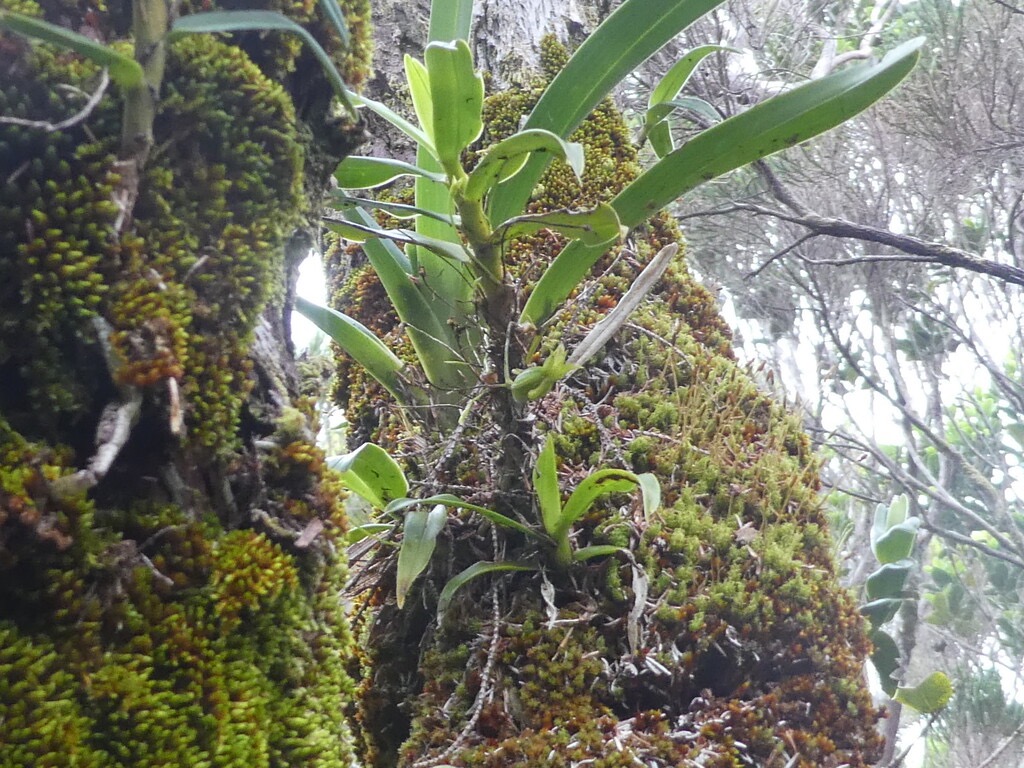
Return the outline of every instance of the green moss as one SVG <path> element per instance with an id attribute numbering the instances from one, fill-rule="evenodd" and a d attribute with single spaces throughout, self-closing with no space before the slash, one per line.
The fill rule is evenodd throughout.
<path id="1" fill-rule="evenodd" d="M 710 294 L 692 279 L 681 256 L 626 326 L 593 362 L 530 407 L 536 444 L 541 434 L 554 434 L 564 494 L 598 466 L 621 466 L 659 476 L 664 508 L 647 520 L 637 500 L 624 494 L 606 499 L 574 526 L 574 547 L 611 543 L 629 548 L 643 576 L 623 557 L 598 558 L 573 567 L 568 574 L 547 573 L 548 585 L 534 572 L 484 577 L 463 587 L 442 626 L 433 628 L 431 608 L 444 581 L 473 562 L 493 557 L 490 533 L 473 518 L 460 519 L 403 612 L 386 600 L 393 569 L 381 576 L 378 613 L 368 621 L 367 641 L 377 650 L 366 678 L 361 722 L 373 766 L 411 766 L 428 757 L 453 766 L 687 765 L 764 765 L 779 759 L 806 767 L 833 763 L 866 766 L 878 755 L 877 714 L 861 678 L 868 647 L 861 619 L 848 595 L 837 585 L 818 495 L 817 463 L 797 419 L 764 394 L 732 357 L 730 336 Z M 573 207 L 608 199 L 637 173 L 636 156 L 622 119 L 607 102 L 573 136 L 586 145 L 588 173 L 581 186 L 562 167 L 549 170 L 530 204 L 533 209 Z M 632 251 L 615 250 L 595 267 L 588 302 L 576 302 L 554 320 L 534 363 L 560 342 L 570 349 L 618 301 L 644 263 L 680 233 L 662 216 L 635 231 Z M 458 453 L 456 477 L 474 479 L 456 492 L 484 503 L 493 503 L 491 425 L 480 415 L 462 439 L 474 445 Z M 538 97 L 541 81 L 488 100 L 484 144 L 510 134 Z M 544 233 L 509 248 L 510 270 L 526 293 L 561 247 L 561 238 Z M 364 274 L 334 297 L 367 325 L 388 322 L 372 279 Z M 356 422 L 382 407 L 364 396 L 349 368 L 341 370 L 350 413 Z M 535 545 L 499 530 L 498 556 L 508 560 L 545 558 Z M 537 511 L 527 490 L 503 501 L 524 520 L 535 520 Z M 407 433 L 377 430 L 374 436 L 404 453 L 415 443 Z M 441 448 L 420 442 L 416 460 L 431 467 Z M 565 56 L 549 45 L 544 60 L 555 67 Z M 640 577 L 647 583 L 647 599 L 635 606 Z"/>

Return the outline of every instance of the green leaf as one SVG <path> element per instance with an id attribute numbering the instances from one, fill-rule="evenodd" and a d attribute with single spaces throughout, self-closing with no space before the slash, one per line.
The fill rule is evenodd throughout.
<path id="1" fill-rule="evenodd" d="M 674 150 L 669 125 L 665 119 L 675 107 L 665 105 L 672 102 L 686 84 L 700 62 L 709 55 L 718 51 L 739 52 L 735 49 L 718 45 L 704 45 L 690 50 L 665 74 L 650 94 L 643 132 L 651 140 L 652 146 L 660 158 Z"/>
<path id="2" fill-rule="evenodd" d="M 907 558 L 893 563 L 885 564 L 870 575 L 866 581 L 866 593 L 869 600 L 875 600 L 881 598 L 900 598 L 910 572 L 915 567 L 915 561 Z"/>
<path id="3" fill-rule="evenodd" d="M 334 177 L 342 189 L 359 189 L 380 187 L 391 182 L 400 177 L 409 175 L 420 176 L 437 181 L 443 181 L 444 177 L 409 163 L 392 159 L 361 156 L 348 156 L 335 170 Z"/>
<path id="4" fill-rule="evenodd" d="M 923 37 L 903 44 L 888 53 L 880 62 L 854 65 L 822 79 L 810 82 L 767 100 L 706 130 L 657 163 L 624 189 L 612 202 L 625 225 L 635 226 L 693 188 L 720 175 L 807 140 L 845 122 L 877 101 L 903 80 L 916 65 Z"/>
<path id="5" fill-rule="evenodd" d="M 612 545 L 592 545 L 575 551 L 572 556 L 573 561 L 582 562 L 597 557 L 613 555 L 628 551 L 623 548 Z"/>
<path id="6" fill-rule="evenodd" d="M 371 523 L 373 522 L 351 527 L 345 534 L 344 540 L 346 544 L 351 545 L 375 535 L 389 532 L 394 529 L 395 523 Z"/>
<path id="7" fill-rule="evenodd" d="M 352 452 L 328 459 L 330 468 L 340 473 L 342 482 L 349 488 L 378 509 L 384 509 L 390 502 L 407 496 L 409 487 L 403 471 L 399 465 L 386 450 L 373 443 L 364 443 Z"/>
<path id="8" fill-rule="evenodd" d="M 428 564 L 436 546 L 436 539 L 448 519 L 445 506 L 439 504 L 428 511 L 424 509 L 415 509 L 406 515 L 403 531 L 403 537 L 398 556 L 396 579 L 396 592 L 398 608 L 402 608 L 406 597 L 412 585 Z"/>
<path id="9" fill-rule="evenodd" d="M 892 677 L 900 667 L 900 655 L 897 645 L 891 636 L 882 631 L 875 631 L 869 637 L 874 647 L 870 658 L 878 673 L 881 687 L 887 695 L 892 696 L 896 691 L 899 683 Z"/>
<path id="10" fill-rule="evenodd" d="M 909 500 L 906 494 L 900 494 L 894 498 L 890 505 L 877 504 L 872 527 L 870 534 L 872 545 L 874 541 L 881 537 L 892 527 L 905 522 L 909 508 Z"/>
<path id="11" fill-rule="evenodd" d="M 636 476 L 641 490 L 644 510 L 645 520 L 649 522 L 653 519 L 654 513 L 660 508 L 661 502 L 661 492 L 659 480 L 653 473 L 643 473 Z"/>
<path id="12" fill-rule="evenodd" d="M 892 527 L 883 535 L 872 543 L 872 549 L 878 561 L 883 564 L 894 563 L 909 557 L 912 552 L 916 538 L 917 531 L 921 524 L 920 518 L 913 517 L 900 524 Z"/>
<path id="13" fill-rule="evenodd" d="M 626 0 L 588 37 L 550 84 L 532 111 L 523 127 L 546 129 L 566 138 L 618 83 L 681 31 L 720 4 L 724 0 Z M 521 213 L 547 164 L 548 158 L 533 156 L 523 171 L 495 190 L 490 202 L 491 220 L 503 221 Z"/>
<path id="14" fill-rule="evenodd" d="M 395 514 L 409 507 L 430 503 L 443 505 L 454 508 L 461 508 L 476 512 L 490 521 L 500 526 L 516 530 L 532 538 L 543 538 L 538 532 L 519 522 L 488 508 L 467 502 L 449 494 L 441 494 L 422 499 L 401 499 L 391 502 L 384 510 L 385 514 Z"/>
<path id="15" fill-rule="evenodd" d="M 333 190 L 328 197 L 341 208 L 348 208 L 356 206 L 365 210 L 379 210 L 399 219 L 411 219 L 421 216 L 430 217 L 450 225 L 457 223 L 457 218 L 442 215 L 430 210 L 411 205 L 381 201 L 365 198 L 352 197 L 343 190 Z"/>
<path id="16" fill-rule="evenodd" d="M 403 228 L 387 229 L 352 221 L 329 219 L 325 219 L 326 227 L 348 240 L 361 243 L 374 238 L 381 238 L 425 248 L 447 259 L 461 263 L 469 263 L 468 253 L 462 245 L 422 235 L 416 231 Z"/>
<path id="17" fill-rule="evenodd" d="M 722 121 L 722 117 L 712 105 L 702 99 L 695 97 L 683 97 L 660 103 L 648 111 L 647 122 L 648 127 L 647 136 L 658 158 L 662 158 L 675 149 L 668 117 L 677 110 L 689 110 L 699 115 L 712 125 Z"/>
<path id="18" fill-rule="evenodd" d="M 481 201 L 495 184 L 507 180 L 521 170 L 532 153 L 547 153 L 567 163 L 578 178 L 582 177 L 584 166 L 584 154 L 582 145 L 564 140 L 552 132 L 539 129 L 532 129 L 516 133 L 492 146 L 469 175 L 464 194 L 466 200 Z"/>
<path id="19" fill-rule="evenodd" d="M 350 94 L 353 103 L 358 107 L 365 107 L 397 128 L 416 143 L 421 150 L 429 154 L 434 152 L 432 142 L 424 131 L 380 102 L 358 94 Z M 418 156 L 416 161 L 423 166 L 422 158 Z"/>
<path id="20" fill-rule="evenodd" d="M 180 17 L 173 22 L 169 37 L 173 38 L 184 34 L 203 33 L 221 33 L 245 31 L 280 31 L 297 35 L 307 44 L 321 65 L 336 94 L 351 115 L 355 117 L 357 113 L 349 90 L 331 57 L 307 30 L 281 13 L 273 11 L 239 10 L 206 12 Z"/>
<path id="21" fill-rule="evenodd" d="M 55 45 L 63 49 L 72 51 L 109 70 L 111 80 L 123 88 L 129 89 L 141 87 L 146 80 L 142 67 L 133 57 L 121 53 L 78 33 L 37 18 L 6 10 L 0 10 L 0 27 L 25 36 Z"/>
<path id="22" fill-rule="evenodd" d="M 896 614 L 903 602 L 903 599 L 889 598 L 881 598 L 872 601 L 864 605 L 860 606 L 859 610 L 861 614 L 868 618 L 872 628 L 876 629 L 887 623 L 894 618 Z"/>
<path id="23" fill-rule="evenodd" d="M 321 0 L 321 7 L 325 15 L 339 36 L 342 43 L 346 46 L 350 46 L 350 37 L 348 27 L 343 13 L 337 0 Z"/>
<path id="24" fill-rule="evenodd" d="M 415 112 L 420 124 L 433 143 L 433 104 L 430 91 L 429 75 L 424 64 L 407 53 L 404 57 L 404 65 L 407 81 Z"/>
<path id="25" fill-rule="evenodd" d="M 462 172 L 460 155 L 469 144 L 476 140 L 483 130 L 482 113 L 484 90 L 483 77 L 474 70 L 470 48 L 463 39 L 452 42 L 430 42 L 425 51 L 425 63 L 429 77 L 433 124 L 432 136 L 439 161 L 450 177 L 456 177 Z"/>
<path id="26" fill-rule="evenodd" d="M 496 227 L 505 239 L 512 239 L 533 233 L 543 229 L 551 230 L 593 246 L 606 246 L 619 238 L 622 233 L 618 218 L 612 206 L 602 202 L 595 209 L 588 211 L 576 211 L 560 210 L 537 214 L 532 214 L 515 217 Z"/>
<path id="27" fill-rule="evenodd" d="M 368 329 L 357 321 L 333 309 L 319 306 L 301 297 L 296 297 L 295 309 L 312 322 L 339 345 L 344 351 L 365 368 L 367 372 L 401 403 L 409 403 L 409 397 L 400 375 L 404 363 L 396 356 Z"/>
<path id="28" fill-rule="evenodd" d="M 543 447 L 539 454 L 533 470 L 533 484 L 541 514 L 541 521 L 546 532 L 553 534 L 561 514 L 561 498 L 558 483 L 554 439 L 552 435 L 548 433 Z"/>
<path id="29" fill-rule="evenodd" d="M 448 581 L 440 594 L 439 598 L 437 615 L 440 624 L 456 592 L 472 580 L 487 573 L 502 572 L 533 571 L 538 569 L 536 565 L 513 562 L 499 562 L 481 561 L 471 565 Z"/>
<path id="30" fill-rule="evenodd" d="M 729 171 L 806 140 L 842 123 L 877 101 L 907 76 L 918 60 L 922 37 L 895 48 L 878 63 L 855 65 L 822 79 L 808 83 L 773 98 L 706 130 L 661 160 L 621 191 L 611 202 L 624 226 L 635 227 L 666 205 L 697 186 Z M 520 323 L 542 325 L 581 281 L 605 250 L 573 240 L 556 258 L 543 275 L 523 310 Z M 510 182 L 517 183 L 521 173 Z"/>
<path id="31" fill-rule="evenodd" d="M 436 315 L 432 306 L 425 298 L 409 275 L 413 267 L 393 242 L 378 238 L 364 242 L 363 249 L 380 280 L 399 317 L 405 324 L 419 360 L 430 383 L 440 388 L 457 389 L 464 385 L 466 373 L 464 361 L 456 360 L 450 326 Z M 354 208 L 341 210 L 341 214 L 348 222 L 360 224 L 365 227 L 375 225 L 375 221 L 363 211 Z"/>
<path id="32" fill-rule="evenodd" d="M 428 33 L 428 41 L 449 41 L 459 39 L 469 40 L 473 10 L 473 0 L 432 0 Z"/>
<path id="33" fill-rule="evenodd" d="M 953 686 L 948 676 L 941 672 L 934 672 L 917 686 L 909 687 L 900 686 L 892 697 L 896 700 L 924 714 L 932 714 L 942 709 L 946 706 L 953 694 Z"/>
<path id="34" fill-rule="evenodd" d="M 608 494 L 631 491 L 641 484 L 637 475 L 626 470 L 609 468 L 596 471 L 583 480 L 570 495 L 563 508 L 557 524 L 552 532 L 552 537 L 557 541 L 566 536 L 572 524 L 588 511 L 597 499 Z"/>

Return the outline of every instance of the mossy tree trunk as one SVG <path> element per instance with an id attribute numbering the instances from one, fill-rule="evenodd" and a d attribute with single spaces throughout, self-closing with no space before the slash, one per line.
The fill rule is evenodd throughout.
<path id="1" fill-rule="evenodd" d="M 400 456 L 421 495 L 449 492 L 536 525 L 538 512 L 529 472 L 545 436 L 554 436 L 563 498 L 596 468 L 611 466 L 658 475 L 665 508 L 647 519 L 637 500 L 620 494 L 595 507 L 574 526 L 573 548 L 613 544 L 630 553 L 578 563 L 566 570 L 548 567 L 485 576 L 466 584 L 440 620 L 436 612 L 439 592 L 453 576 L 478 561 L 551 562 L 535 544 L 470 514 L 450 516 L 431 563 L 400 610 L 394 598 L 395 549 L 386 547 L 354 565 L 360 636 L 366 637 L 367 665 L 358 720 L 367 762 L 375 766 L 805 766 L 865 766 L 877 759 L 881 743 L 862 668 L 870 645 L 852 598 L 838 586 L 818 490 L 818 464 L 798 420 L 758 388 L 752 375 L 734 361 L 729 330 L 717 314 L 714 298 L 693 279 L 681 257 L 597 360 L 506 420 L 500 397 L 483 378 L 455 427 L 445 431 L 406 413 L 350 361 L 340 357 L 338 397 L 349 413 L 352 445 L 372 439 Z M 672 221 L 657 216 L 604 258 L 536 348 L 506 353 L 537 364 L 560 342 L 571 350 L 618 301 L 652 255 L 681 237 Z M 571 139 L 585 144 L 588 167 L 581 184 L 564 165 L 549 169 L 531 203 L 531 210 L 586 207 L 610 198 L 639 172 L 637 154 L 620 113 L 606 101 Z M 332 300 L 413 360 L 402 327 L 358 248 L 335 244 L 326 261 L 334 279 Z M 505 255 L 516 312 L 564 241 L 546 233 L 516 242 Z M 484 146 L 513 132 L 539 95 L 539 81 L 523 76 L 521 86 L 493 93 L 485 109 Z M 565 58 L 556 45 L 545 45 L 540 60 L 549 78 Z M 506 439 L 521 440 L 518 471 L 509 478 Z M 493 325 L 486 306 L 478 307 L 480 326 Z"/>
<path id="2" fill-rule="evenodd" d="M 134 96 L 108 86 L 92 109 L 79 111 L 104 80 L 97 67 L 68 52 L 0 32 L 0 766 L 350 766 L 354 757 L 344 710 L 353 686 L 345 667 L 353 649 L 338 597 L 346 574 L 336 544 L 344 526 L 337 487 L 314 444 L 313 401 L 302 396 L 286 331 L 296 263 L 307 253 L 328 175 L 357 135 L 329 114 L 330 89 L 313 59 L 284 35 L 188 36 L 167 47 L 165 71 L 154 70 L 155 121 L 128 107 Z M 104 12 L 68 1 L 1 0 L 0 8 L 43 17 L 130 52 L 133 25 L 129 3 Z M 287 5 L 287 13 L 312 28 L 353 83 L 366 75 L 368 8 L 364 0 L 342 1 L 354 41 L 346 51 L 310 6 Z M 153 143 L 142 152 L 120 137 L 125 125 L 132 140 L 152 129 Z M 185 3 L 175 13 L 209 9 L 210 3 Z"/>

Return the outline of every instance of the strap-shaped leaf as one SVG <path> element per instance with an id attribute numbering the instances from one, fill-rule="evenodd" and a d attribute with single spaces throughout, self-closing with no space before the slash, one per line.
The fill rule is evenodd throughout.
<path id="1" fill-rule="evenodd" d="M 430 509 L 415 509 L 407 514 L 403 528 L 403 537 L 399 552 L 396 576 L 396 594 L 398 607 L 402 608 L 411 586 L 427 566 L 436 547 L 436 540 L 447 520 L 446 506 L 438 505 Z"/>
<path id="2" fill-rule="evenodd" d="M 437 612 L 439 622 L 443 620 L 444 615 L 448 608 L 456 592 L 472 580 L 488 573 L 503 572 L 532 571 L 539 570 L 537 565 L 519 562 L 499 562 L 481 561 L 471 565 L 448 581 L 440 594 Z"/>
<path id="3" fill-rule="evenodd" d="M 545 91 L 526 121 L 524 128 L 544 128 L 566 138 L 617 84 L 681 31 L 720 4 L 724 0 L 626 0 L 588 37 Z M 521 212 L 547 164 L 548 158 L 533 156 L 524 171 L 496 189 L 489 202 L 492 221 L 505 221 Z"/>
<path id="4" fill-rule="evenodd" d="M 608 494 L 633 491 L 639 484 L 637 476 L 633 473 L 626 470 L 610 468 L 596 471 L 583 480 L 574 490 L 562 509 L 559 519 L 551 535 L 557 542 L 565 537 L 573 524 L 590 509 L 597 499 Z"/>
<path id="5" fill-rule="evenodd" d="M 339 36 L 342 43 L 347 46 L 350 44 L 350 37 L 348 27 L 343 13 L 337 0 L 320 0 L 320 5 L 325 15 Z"/>
<path id="6" fill-rule="evenodd" d="M 461 245 L 425 236 L 413 230 L 401 228 L 385 229 L 356 222 L 330 219 L 325 219 L 326 227 L 352 242 L 365 242 L 370 239 L 379 238 L 416 245 L 429 250 L 445 258 L 459 263 L 469 263 L 468 253 Z"/>
<path id="7" fill-rule="evenodd" d="M 356 206 L 365 210 L 380 210 L 398 219 L 413 219 L 420 216 L 426 216 L 454 226 L 458 221 L 458 217 L 445 216 L 429 210 L 412 205 L 349 196 L 344 190 L 333 190 L 329 196 L 339 207 L 348 208 Z"/>
<path id="8" fill-rule="evenodd" d="M 618 547 L 613 545 L 593 545 L 574 551 L 572 557 L 573 561 L 581 562 L 598 557 L 614 555 L 626 551 L 622 547 Z"/>
<path id="9" fill-rule="evenodd" d="M 40 19 L 11 11 L 0 9 L 0 27 L 27 37 L 50 43 L 66 50 L 72 51 L 107 69 L 113 81 L 124 88 L 129 89 L 142 86 L 144 82 L 144 73 L 140 64 L 133 58 L 71 30 L 50 23 Z"/>
<path id="10" fill-rule="evenodd" d="M 403 499 L 397 500 L 388 505 L 384 510 L 386 514 L 395 514 L 410 507 L 425 504 L 442 504 L 449 507 L 466 509 L 477 512 L 486 519 L 500 526 L 516 530 L 533 538 L 543 538 L 538 532 L 519 522 L 488 508 L 464 501 L 451 494 L 441 494 L 422 499 Z"/>
<path id="11" fill-rule="evenodd" d="M 408 402 L 408 394 L 400 376 L 404 363 L 396 356 L 368 329 L 357 321 L 333 309 L 316 305 L 301 297 L 297 297 L 295 308 L 337 343 L 341 348 L 361 365 L 400 402 Z"/>
<path id="12" fill-rule="evenodd" d="M 461 172 L 461 153 L 479 136 L 483 129 L 482 112 L 484 93 L 483 79 L 473 68 L 472 54 L 468 45 L 463 39 L 452 42 L 430 42 L 425 51 L 425 63 L 429 78 L 433 128 L 431 133 L 439 162 L 450 177 L 457 177 Z"/>
<path id="13" fill-rule="evenodd" d="M 721 122 L 722 117 L 712 105 L 700 98 L 689 96 L 662 102 L 650 109 L 647 114 L 647 137 L 658 158 L 663 158 L 675 149 L 668 117 L 677 110 L 688 110 L 700 116 L 710 125 Z"/>
<path id="14" fill-rule="evenodd" d="M 903 44 L 890 52 L 879 62 L 855 65 L 822 79 L 808 83 L 773 98 L 706 130 L 658 162 L 619 193 L 611 202 L 624 226 L 635 227 L 669 203 L 701 184 L 734 169 L 806 140 L 838 125 L 870 106 L 902 81 L 916 65 L 923 37 Z M 604 249 L 573 241 L 558 256 L 545 272 L 523 310 L 520 322 L 538 326 L 547 320 L 602 255 Z"/>
<path id="15" fill-rule="evenodd" d="M 376 508 L 383 509 L 393 500 L 407 497 L 409 488 L 404 472 L 387 451 L 374 443 L 364 443 L 352 452 L 329 459 L 328 464 L 330 468 L 340 473 L 344 484 Z"/>
<path id="16" fill-rule="evenodd" d="M 429 153 L 433 153 L 432 143 L 425 132 L 411 122 L 380 102 L 358 94 L 351 94 L 352 101 L 358 107 L 365 107 L 397 128 L 416 143 L 420 149 Z M 418 157 L 417 162 L 422 165 L 422 158 Z"/>
<path id="17" fill-rule="evenodd" d="M 469 39 L 473 12 L 474 0 L 432 0 L 428 33 L 428 41 L 450 41 L 458 39 Z"/>
<path id="18" fill-rule="evenodd" d="M 546 438 L 544 445 L 539 454 L 533 469 L 533 484 L 541 514 L 541 520 L 545 531 L 551 534 L 556 530 L 561 514 L 561 498 L 558 483 L 555 450 L 553 436 L 549 434 Z"/>
<path id="19" fill-rule="evenodd" d="M 546 153 L 566 162 L 578 178 L 582 177 L 584 166 L 584 154 L 582 145 L 564 140 L 550 131 L 539 129 L 529 129 L 515 134 L 493 145 L 469 175 L 464 194 L 467 200 L 480 201 L 495 184 L 506 180 L 520 171 L 532 153 Z"/>
<path id="20" fill-rule="evenodd" d="M 342 189 L 361 189 L 381 187 L 403 176 L 420 176 L 442 182 L 444 177 L 412 164 L 393 159 L 351 155 L 343 160 L 335 170 L 334 177 Z"/>
<path id="21" fill-rule="evenodd" d="M 308 45 L 321 65 L 336 94 L 351 115 L 356 116 L 356 109 L 349 90 L 331 57 L 307 30 L 292 20 L 280 13 L 273 11 L 239 10 L 237 11 L 216 11 L 194 14 L 178 18 L 172 25 L 171 36 L 193 33 L 214 33 L 248 31 L 281 31 L 297 35 Z"/>
<path id="22" fill-rule="evenodd" d="M 559 210 L 537 214 L 529 214 L 516 217 L 500 225 L 495 229 L 506 239 L 512 239 L 534 233 L 543 229 L 551 230 L 593 246 L 606 246 L 619 238 L 623 233 L 618 217 L 614 209 L 609 204 L 601 202 L 594 210 L 584 211 Z"/>

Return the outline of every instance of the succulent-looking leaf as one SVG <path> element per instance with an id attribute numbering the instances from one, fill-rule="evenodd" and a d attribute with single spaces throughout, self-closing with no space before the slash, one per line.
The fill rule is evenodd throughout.
<path id="1" fill-rule="evenodd" d="M 407 403 L 409 398 L 400 375 L 404 363 L 396 356 L 368 329 L 357 321 L 330 308 L 318 306 L 301 297 L 296 297 L 295 309 L 312 322 L 339 345 L 343 350 L 360 364 L 400 402 Z"/>
<path id="2" fill-rule="evenodd" d="M 899 683 L 892 677 L 900 667 L 900 655 L 897 645 L 891 636 L 879 629 L 870 634 L 870 639 L 874 647 L 870 657 L 880 679 L 880 685 L 887 695 L 892 696 L 896 691 Z"/>
<path id="3" fill-rule="evenodd" d="M 484 95 L 483 78 L 473 68 L 472 54 L 468 45 L 463 39 L 452 42 L 430 42 L 425 51 L 425 63 L 429 78 L 433 125 L 431 133 L 438 159 L 450 177 L 457 177 L 461 171 L 461 154 L 483 131 L 482 111 Z"/>
<path id="4" fill-rule="evenodd" d="M 890 505 L 878 504 L 876 508 L 872 528 L 870 532 L 870 538 L 872 546 L 877 539 L 882 537 L 889 529 L 906 521 L 909 505 L 909 500 L 906 494 L 900 494 L 894 498 Z"/>
<path id="5" fill-rule="evenodd" d="M 570 372 L 576 370 L 578 366 L 566 361 L 566 351 L 563 345 L 559 344 L 544 361 L 542 365 L 530 367 L 518 373 L 511 385 L 511 389 L 514 399 L 520 402 L 525 402 L 539 399 L 551 391 L 554 385 Z"/>
<path id="6" fill-rule="evenodd" d="M 868 618 L 872 628 L 876 629 L 894 618 L 896 614 L 903 602 L 903 599 L 889 598 L 879 598 L 859 607 L 860 613 Z"/>
<path id="7" fill-rule="evenodd" d="M 892 698 L 924 714 L 933 714 L 946 706 L 953 694 L 953 687 L 949 678 L 944 673 L 936 671 L 916 686 L 910 687 L 899 686 Z"/>
<path id="8" fill-rule="evenodd" d="M 335 92 L 351 116 L 355 117 L 357 113 L 349 90 L 331 57 L 306 29 L 282 14 L 274 11 L 237 10 L 235 11 L 211 11 L 179 17 L 172 25 L 170 37 L 193 33 L 212 33 L 273 30 L 292 33 L 301 38 L 309 47 L 321 65 Z"/>
<path id="9" fill-rule="evenodd" d="M 403 176 L 420 176 L 437 181 L 443 181 L 444 177 L 409 163 L 392 159 L 350 155 L 341 162 L 333 175 L 342 189 L 358 189 L 375 188 L 389 183 Z"/>
<path id="10" fill-rule="evenodd" d="M 393 500 L 407 497 L 409 486 L 402 469 L 386 450 L 373 443 L 365 443 L 351 452 L 327 460 L 330 468 L 340 473 L 342 482 L 350 489 L 364 498 L 373 506 L 382 510 Z"/>
<path id="11" fill-rule="evenodd" d="M 72 51 L 109 70 L 111 80 L 125 89 L 137 88 L 143 85 L 145 77 L 142 67 L 132 56 L 123 54 L 90 38 L 68 29 L 52 24 L 41 19 L 10 11 L 0 9 L 0 29 L 6 29 L 24 36 L 52 44 L 64 49 Z"/>
<path id="12" fill-rule="evenodd" d="M 564 140 L 552 132 L 539 129 L 531 129 L 516 133 L 492 146 L 469 175 L 464 194 L 467 200 L 480 201 L 495 184 L 507 180 L 520 171 L 532 153 L 547 153 L 566 162 L 578 178 L 582 177 L 584 166 L 584 154 L 582 145 Z"/>
<path id="13" fill-rule="evenodd" d="M 900 598 L 910 572 L 915 567 L 915 562 L 910 559 L 904 559 L 896 562 L 885 564 L 870 575 L 866 581 L 866 593 L 869 600 L 875 600 L 881 598 Z"/>
<path id="14" fill-rule="evenodd" d="M 892 527 L 882 536 L 872 543 L 872 549 L 878 561 L 883 564 L 894 563 L 909 557 L 913 549 L 916 538 L 917 532 L 921 524 L 920 518 L 912 517 L 903 522 Z"/>
<path id="15" fill-rule="evenodd" d="M 724 0 L 626 0 L 585 40 L 544 92 L 523 127 L 546 129 L 566 138 L 618 83 L 680 32 L 720 4 Z M 491 221 L 503 221 L 521 213 L 546 166 L 548 158 L 533 156 L 523 171 L 495 190 L 490 202 Z"/>
<path id="16" fill-rule="evenodd" d="M 594 210 L 584 211 L 559 210 L 537 214 L 529 214 L 515 217 L 494 228 L 502 234 L 503 239 L 513 239 L 545 229 L 557 232 L 571 239 L 576 238 L 590 246 L 607 246 L 624 234 L 614 209 L 606 203 L 601 202 Z"/>
<path id="17" fill-rule="evenodd" d="M 430 510 L 422 509 L 415 509 L 407 514 L 403 530 L 403 537 L 399 552 L 396 576 L 396 592 L 398 608 L 402 608 L 411 586 L 427 566 L 436 546 L 436 539 L 448 519 L 445 505 L 438 504 Z"/>
<path id="18" fill-rule="evenodd" d="M 658 162 L 620 192 L 611 202 L 624 226 L 635 227 L 669 203 L 701 184 L 734 169 L 811 138 L 842 123 L 877 101 L 906 77 L 916 64 L 923 39 L 919 38 L 903 44 L 889 52 L 880 62 L 855 65 L 777 96 L 706 130 Z M 604 248 L 587 246 L 579 241 L 572 241 L 556 258 L 542 276 L 523 310 L 520 323 L 537 327 L 546 321 L 580 282 L 604 252 Z M 516 184 L 525 171 L 508 182 Z"/>
<path id="19" fill-rule="evenodd" d="M 443 616 L 448 608 L 455 593 L 471 580 L 488 573 L 499 572 L 534 571 L 538 569 L 537 565 L 518 562 L 499 562 L 481 561 L 471 565 L 448 581 L 442 591 L 439 597 L 437 614 L 439 623 L 443 620 Z"/>
<path id="20" fill-rule="evenodd" d="M 533 469 L 533 484 L 541 514 L 541 521 L 546 532 L 552 534 L 556 527 L 561 513 L 561 498 L 558 483 L 555 451 L 553 435 L 548 434 Z"/>

